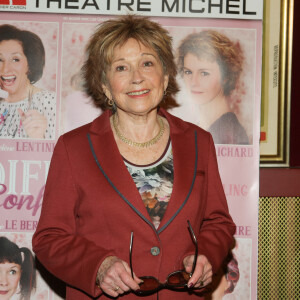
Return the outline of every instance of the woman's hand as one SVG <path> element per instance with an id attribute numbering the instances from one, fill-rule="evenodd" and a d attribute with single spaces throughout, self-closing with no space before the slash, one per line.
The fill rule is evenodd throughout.
<path id="1" fill-rule="evenodd" d="M 210 283 L 212 282 L 212 277 L 213 273 L 212 271 L 212 267 L 205 255 L 199 255 L 197 259 L 195 270 L 193 274 L 188 283 L 188 287 L 190 288 L 194 287 L 197 288 L 201 288 L 206 286 Z M 183 262 L 186 272 L 189 273 L 192 271 L 192 267 L 194 259 L 194 255 L 191 255 L 184 258 Z"/>
<path id="2" fill-rule="evenodd" d="M 121 294 L 130 290 L 135 290 L 139 289 L 139 282 L 143 282 L 134 275 L 134 279 L 132 279 L 131 271 L 127 263 L 118 258 L 114 256 L 109 256 L 104 260 L 99 269 L 97 275 L 97 283 L 103 292 L 113 297 L 117 297 Z"/>
<path id="3" fill-rule="evenodd" d="M 28 137 L 37 139 L 38 138 L 44 138 L 47 126 L 47 120 L 45 116 L 40 113 L 36 110 L 29 110 L 25 113 L 22 109 L 18 109 L 18 112 L 21 118 L 22 124 L 25 131 Z"/>

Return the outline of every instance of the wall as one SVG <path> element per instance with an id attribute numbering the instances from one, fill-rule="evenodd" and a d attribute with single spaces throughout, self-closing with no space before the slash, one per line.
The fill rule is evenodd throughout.
<path id="1" fill-rule="evenodd" d="M 300 43 L 300 37 L 299 33 L 300 27 L 300 1 L 294 0 L 294 18 L 293 41 L 292 77 L 291 98 L 291 118 L 290 141 L 290 168 L 260 168 L 260 196 L 300 196 L 300 124 L 299 120 L 300 112 L 300 82 L 299 78 L 300 62 L 300 57 L 298 54 Z"/>

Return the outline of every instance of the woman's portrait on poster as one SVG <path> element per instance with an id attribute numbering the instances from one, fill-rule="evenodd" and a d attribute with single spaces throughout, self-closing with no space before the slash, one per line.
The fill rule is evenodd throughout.
<path id="1" fill-rule="evenodd" d="M 8 24 L 0 25 L 0 138 L 7 138 L 55 139 L 56 109 L 56 98 L 54 92 L 39 88 L 34 84 L 42 78 L 45 65 L 45 49 L 41 38 L 36 34 L 30 31 L 19 29 L 18 27 Z"/>
<path id="2" fill-rule="evenodd" d="M 0 300 L 30 300 L 32 291 L 36 288 L 36 272 L 34 264 L 34 260 L 33 256 L 31 252 L 27 247 L 20 247 L 2 235 L 0 238 Z"/>
<path id="3" fill-rule="evenodd" d="M 195 123 L 212 134 L 215 144 L 230 144 L 245 145 L 249 144 L 249 139 L 246 131 L 235 112 L 234 107 L 242 99 L 234 99 L 233 92 L 239 83 L 240 76 L 243 69 L 244 55 L 240 43 L 231 41 L 226 35 L 214 30 L 203 30 L 203 31 L 191 33 L 182 40 L 179 45 L 177 51 L 177 62 L 179 73 L 184 83 L 184 87 L 187 92 L 190 109 L 188 113 L 191 118 L 191 122 Z"/>

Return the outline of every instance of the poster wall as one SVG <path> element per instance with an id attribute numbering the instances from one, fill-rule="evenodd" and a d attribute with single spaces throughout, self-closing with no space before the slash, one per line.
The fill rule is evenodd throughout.
<path id="1" fill-rule="evenodd" d="M 80 69 L 85 57 L 85 45 L 98 23 L 123 12 L 126 7 L 125 1 L 118 1 L 119 7 L 109 1 L 59 1 L 36 1 L 24 2 L 0 0 L 0 27 L 10 25 L 38 36 L 45 50 L 45 65 L 39 79 L 32 82 L 29 91 L 25 94 L 17 91 L 17 85 L 22 86 L 21 78 L 28 75 L 22 68 L 6 67 L 1 62 L 10 55 L 18 44 L 4 44 L 0 39 L 0 73 L 1 79 L 0 106 L 0 237 L 5 238 L 19 248 L 25 247 L 31 251 L 31 239 L 38 221 L 50 162 L 55 144 L 59 136 L 66 132 L 91 121 L 101 114 L 101 110 L 96 109 L 83 91 Z M 217 119 L 212 116 L 203 123 L 203 98 L 199 97 L 201 79 L 193 78 L 193 84 L 189 74 L 195 73 L 194 66 L 202 68 L 201 64 L 214 63 L 213 59 L 190 53 L 190 57 L 199 59 L 183 67 L 184 72 L 179 72 L 178 79 L 181 90 L 177 96 L 179 106 L 169 111 L 174 115 L 196 124 L 212 132 L 215 142 L 220 172 L 230 211 L 237 226 L 230 264 L 232 275 L 222 279 L 220 284 L 212 299 L 256 299 L 258 215 L 259 143 L 262 29 L 261 14 L 261 1 L 247 1 L 225 1 L 228 7 L 211 7 L 209 15 L 208 3 L 205 9 L 196 1 L 162 1 L 162 5 L 158 8 L 151 2 L 132 2 L 132 10 L 136 12 L 143 10 L 143 14 L 147 14 L 167 28 L 173 37 L 173 46 L 176 57 L 183 42 L 193 35 L 215 34 L 229 41 L 229 45 L 237 50 L 237 56 L 234 63 L 239 65 L 234 86 L 230 91 L 226 99 L 230 112 L 230 119 L 234 118 L 243 138 L 232 140 L 218 140 L 212 128 Z M 36 289 L 32 289 L 30 299 L 62 299 L 63 295 L 46 273 L 37 268 L 36 273 Z M 21 111 L 29 111 L 41 121 L 40 132 L 33 134 Z M 16 108 L 9 104 L 6 100 L 10 94 L 15 96 Z M 178 4 L 178 10 L 186 10 L 185 19 L 174 13 Z M 12 57 L 12 61 L 22 61 L 22 57 Z M 16 296 L 20 292 L 16 286 L 14 292 Z M 161 10 L 169 6 L 169 13 Z M 41 12 L 56 12 L 56 14 L 45 14 Z M 95 10 L 98 4 L 101 15 Z M 26 13 L 20 12 L 23 6 Z M 170 13 L 173 4 L 174 12 Z M 38 98 L 31 96 L 39 94 Z M 198 15 L 194 15 L 197 9 Z"/>

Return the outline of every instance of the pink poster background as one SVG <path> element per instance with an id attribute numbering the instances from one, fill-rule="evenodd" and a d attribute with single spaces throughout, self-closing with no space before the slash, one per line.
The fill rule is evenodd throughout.
<path id="1" fill-rule="evenodd" d="M 234 110 L 240 121 L 246 130 L 250 140 L 250 145 L 216 145 L 216 149 L 220 171 L 231 214 L 237 225 L 236 246 L 233 251 L 239 265 L 240 278 L 233 292 L 222 299 L 256 299 L 257 254 L 259 154 L 260 87 L 261 83 L 261 46 L 262 21 L 174 18 L 159 18 L 155 19 L 169 30 L 174 40 L 174 50 L 187 34 L 205 29 L 215 29 L 225 34 L 231 39 L 239 42 L 244 53 L 245 62 L 239 86 L 231 96 L 235 102 Z M 83 92 L 80 70 L 84 57 L 85 46 L 96 25 L 110 16 L 34 14 L 1 13 L 1 23 L 10 23 L 35 32 L 42 38 L 46 51 L 46 66 L 42 79 L 36 84 L 40 87 L 57 92 L 57 137 L 65 132 L 91 121 L 102 112 L 95 108 Z M 55 141 L 0 139 L 0 235 L 8 235 L 22 243 L 30 244 L 30 239 L 39 217 L 44 186 Z M 182 105 L 171 112 L 186 120 L 197 123 L 196 119 L 192 119 L 189 110 L 186 91 L 179 75 L 178 80 L 182 88 L 176 100 Z M 38 293 L 32 295 L 31 299 L 61 299 L 49 289 L 49 293 L 44 293 L 42 298 Z M 24 239 L 16 238 L 23 234 Z"/>

